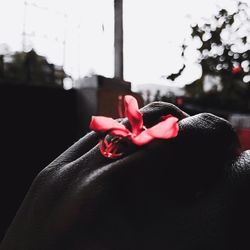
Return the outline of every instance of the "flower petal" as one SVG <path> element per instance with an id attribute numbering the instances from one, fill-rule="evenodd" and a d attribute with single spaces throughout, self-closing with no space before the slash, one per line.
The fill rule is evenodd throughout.
<path id="1" fill-rule="evenodd" d="M 137 145 L 140 146 L 144 145 L 148 143 L 154 139 L 154 137 L 150 135 L 147 131 L 148 130 L 145 130 L 138 135 L 139 136 L 131 137 L 132 142 Z"/>
<path id="2" fill-rule="evenodd" d="M 155 138 L 166 139 L 168 139 L 176 137 L 178 134 L 179 129 L 178 124 L 178 118 L 175 117 L 171 115 L 167 115 L 169 116 L 162 117 L 165 119 L 161 122 L 160 122 L 154 126 L 146 130 L 149 135 Z"/>
<path id="3" fill-rule="evenodd" d="M 92 116 L 92 120 L 91 120 L 89 128 L 94 131 L 99 132 L 108 132 L 113 135 L 124 137 L 131 133 L 130 132 L 124 125 L 123 125 L 119 123 L 113 119 L 108 117 L 100 116 Z"/>
<path id="4" fill-rule="evenodd" d="M 131 139 L 135 145 L 141 146 L 146 144 L 156 138 L 161 139 L 168 139 L 176 137 L 178 133 L 179 129 L 177 121 L 178 121 L 178 118 L 171 116 L 173 115 L 163 116 L 164 121 L 163 121 L 148 129 L 143 131 L 137 136 L 131 138 Z"/>
<path id="5" fill-rule="evenodd" d="M 141 132 L 143 125 L 142 113 L 139 110 L 138 104 L 136 99 L 132 96 L 131 95 L 127 95 L 124 97 L 125 113 L 128 118 L 132 128 L 132 133 L 136 135 L 137 135 Z"/>

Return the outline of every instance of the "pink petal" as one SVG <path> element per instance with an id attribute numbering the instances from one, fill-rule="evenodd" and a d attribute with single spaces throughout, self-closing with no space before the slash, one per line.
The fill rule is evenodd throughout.
<path id="1" fill-rule="evenodd" d="M 100 116 L 92 116 L 92 120 L 91 120 L 89 128 L 94 131 L 99 132 L 109 132 L 114 135 L 123 137 L 127 136 L 130 132 L 125 126 L 119 123 L 113 119 L 108 117 Z"/>
<path id="2" fill-rule="evenodd" d="M 121 128 L 115 128 L 111 129 L 109 133 L 112 135 L 123 137 L 125 137 L 129 135 L 130 133 L 130 132 L 126 127 L 125 129 Z"/>
<path id="3" fill-rule="evenodd" d="M 173 138 L 177 136 L 179 130 L 178 123 L 178 118 L 175 117 L 171 115 L 164 117 L 165 120 L 146 130 L 148 134 L 155 138 L 166 139 L 168 139 Z"/>
<path id="4" fill-rule="evenodd" d="M 136 99 L 132 96 L 131 95 L 127 95 L 124 97 L 125 113 L 129 120 L 132 128 L 132 133 L 136 135 L 137 135 L 140 133 L 143 126 L 143 123 L 142 114 L 139 110 L 138 104 Z"/>
<path id="5" fill-rule="evenodd" d="M 165 120 L 146 130 L 142 132 L 137 136 L 131 138 L 131 139 L 135 145 L 141 146 L 146 144 L 156 138 L 163 139 L 168 139 L 176 137 L 178 133 L 179 129 L 177 121 L 179 119 L 170 115 L 169 115 L 162 118 L 166 119 Z"/>
<path id="6" fill-rule="evenodd" d="M 152 137 L 149 133 L 148 135 L 147 130 L 145 130 L 138 135 L 139 136 L 131 137 L 131 139 L 133 142 L 135 144 L 139 146 L 140 146 L 144 145 L 148 143 L 154 139 L 154 137 Z"/>

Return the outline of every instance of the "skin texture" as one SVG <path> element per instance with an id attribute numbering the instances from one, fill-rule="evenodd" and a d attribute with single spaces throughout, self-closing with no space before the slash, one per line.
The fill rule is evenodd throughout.
<path id="1" fill-rule="evenodd" d="M 142 147 L 131 146 L 122 158 L 113 160 L 107 159 L 101 155 L 97 144 L 101 135 L 91 132 L 81 139 L 54 161 L 39 174 L 34 181 L 8 231 L 0 247 L 1 250 L 34 250 L 47 249 L 74 250 L 83 249 L 90 250 L 169 249 L 173 250 L 200 249 L 206 250 L 227 249 L 249 249 L 250 245 L 247 240 L 247 230 L 250 220 L 249 210 L 250 206 L 250 151 L 239 153 L 237 136 L 228 122 L 211 114 L 204 113 L 193 116 L 189 116 L 173 105 L 167 103 L 157 102 L 142 108 L 144 123 L 149 128 L 158 122 L 161 116 L 171 114 L 179 118 L 179 133 L 177 137 L 169 140 L 155 140 Z M 125 118 L 122 122 L 128 126 L 128 122 Z"/>

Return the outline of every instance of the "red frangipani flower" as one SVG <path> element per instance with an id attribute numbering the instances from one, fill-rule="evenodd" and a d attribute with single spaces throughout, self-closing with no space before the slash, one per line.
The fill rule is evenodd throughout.
<path id="1" fill-rule="evenodd" d="M 236 66 L 234 67 L 233 67 L 231 71 L 233 75 L 234 74 L 239 74 L 241 71 L 241 67 L 240 66 Z"/>
<path id="2" fill-rule="evenodd" d="M 143 124 L 143 116 L 139 109 L 137 101 L 133 96 L 127 95 L 124 98 L 125 113 L 130 123 L 131 127 L 131 131 L 122 124 L 111 118 L 102 116 L 93 116 L 90 125 L 90 129 L 99 132 L 105 132 L 116 137 L 117 140 L 114 140 L 109 143 L 105 140 L 102 140 L 100 144 L 100 150 L 102 154 L 106 157 L 111 158 L 115 158 L 120 156 L 123 154 L 117 152 L 117 143 L 122 139 L 126 139 L 138 146 L 142 146 L 150 142 L 156 138 L 163 139 L 168 139 L 176 137 L 179 129 L 178 124 L 178 118 L 171 115 L 163 116 L 161 117 L 162 121 L 150 128 L 146 128 Z"/>

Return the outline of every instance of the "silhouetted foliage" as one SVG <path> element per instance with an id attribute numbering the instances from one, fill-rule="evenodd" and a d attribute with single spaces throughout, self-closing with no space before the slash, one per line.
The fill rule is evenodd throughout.
<path id="1" fill-rule="evenodd" d="M 154 96 L 154 100 L 152 101 L 160 101 L 161 99 L 160 90 L 157 90 L 155 95 Z"/>
<path id="2" fill-rule="evenodd" d="M 39 55 L 33 50 L 26 52 L 16 52 L 12 55 L 7 57 L 2 55 L 0 58 L 0 78 L 1 82 L 6 83 L 23 84 L 27 85 L 52 86 L 63 86 L 63 79 L 67 76 L 62 67 L 54 65 L 49 63 L 45 57 Z"/>
<path id="3" fill-rule="evenodd" d="M 166 77 L 168 79 L 173 81 L 178 77 L 180 76 L 184 69 L 185 69 L 186 65 L 184 64 L 180 70 L 176 73 L 174 73 Z"/>
<path id="4" fill-rule="evenodd" d="M 191 97 L 200 98 L 200 100 L 208 105 L 215 105 L 232 109 L 249 110 L 250 87 L 250 41 L 249 37 L 250 33 L 249 29 L 250 21 L 248 14 L 249 9 L 246 3 L 238 2 L 236 11 L 232 13 L 225 9 L 220 9 L 217 14 L 213 16 L 204 24 L 196 24 L 191 26 L 192 30 L 191 34 L 192 38 L 199 39 L 201 42 L 201 46 L 197 49 L 199 53 L 198 63 L 201 65 L 202 71 L 202 77 L 186 87 L 187 94 Z M 206 76 L 215 77 L 219 77 L 219 84 L 211 87 L 209 91 L 204 91 L 204 81 Z M 183 47 L 183 55 L 186 47 Z"/>

